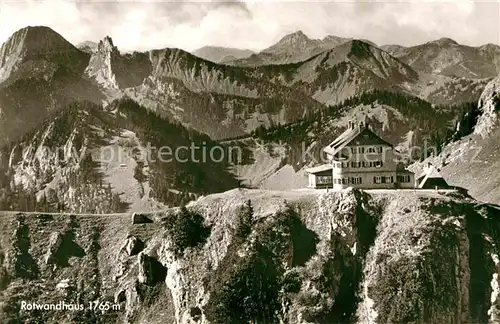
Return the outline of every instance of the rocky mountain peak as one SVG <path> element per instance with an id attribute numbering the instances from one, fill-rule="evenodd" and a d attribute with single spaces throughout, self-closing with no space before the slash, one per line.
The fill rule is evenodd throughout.
<path id="1" fill-rule="evenodd" d="M 17 31 L 4 43 L 0 49 L 0 82 L 5 80 L 16 70 L 21 62 L 30 61 L 37 61 L 41 59 L 51 61 L 57 64 L 65 64 L 72 70 L 78 69 L 72 67 L 76 65 L 80 66 L 81 61 L 85 61 L 88 57 L 51 28 L 43 26 L 28 26 Z M 55 57 L 64 53 L 64 59 Z M 28 69 L 33 71 L 33 66 Z M 41 68 L 46 67 L 42 63 Z"/>
<path id="2" fill-rule="evenodd" d="M 3 56 L 15 49 L 28 55 L 32 54 L 37 55 L 57 52 L 72 51 L 79 51 L 72 44 L 67 41 L 60 35 L 49 27 L 41 26 L 29 26 L 15 32 L 2 46 L 2 50 L 0 50 Z"/>
<path id="3" fill-rule="evenodd" d="M 118 51 L 117 47 L 115 46 L 114 45 L 112 40 L 111 37 L 107 36 L 104 39 L 100 40 L 97 46 L 97 51 L 100 52 L 113 52 Z"/>
<path id="4" fill-rule="evenodd" d="M 342 44 L 351 40 L 350 38 L 345 38 L 332 35 L 327 35 L 329 36 L 325 36 L 321 41 L 320 45 L 321 47 L 326 49 L 330 49 L 334 47 Z"/>
<path id="5" fill-rule="evenodd" d="M 284 46 L 303 46 L 313 41 L 312 39 L 311 39 L 300 30 L 293 33 L 287 35 L 282 38 L 278 43 L 268 49 L 278 48 Z"/>
<path id="6" fill-rule="evenodd" d="M 430 42 L 438 45 L 441 46 L 451 46 L 458 45 L 458 43 L 452 39 L 451 38 L 443 37 L 439 39 L 432 42 Z"/>
<path id="7" fill-rule="evenodd" d="M 283 40 L 310 40 L 308 36 L 300 30 L 297 31 L 286 36 L 281 39 Z"/>

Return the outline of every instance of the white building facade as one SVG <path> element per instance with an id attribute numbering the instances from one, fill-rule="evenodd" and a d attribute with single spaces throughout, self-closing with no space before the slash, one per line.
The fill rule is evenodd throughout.
<path id="1" fill-rule="evenodd" d="M 347 130 L 331 143 L 323 149 L 327 156 L 329 163 L 324 165 L 306 170 L 309 174 L 309 188 L 327 188 L 340 189 L 348 187 L 353 187 L 369 189 L 415 188 L 415 175 L 397 163 L 393 146 L 378 136 L 364 123 L 357 124 L 350 122 Z"/>

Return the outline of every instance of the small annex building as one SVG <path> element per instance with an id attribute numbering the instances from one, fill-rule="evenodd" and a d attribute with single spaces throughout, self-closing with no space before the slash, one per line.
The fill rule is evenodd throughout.
<path id="1" fill-rule="evenodd" d="M 439 172 L 439 170 L 432 164 L 428 163 L 428 165 L 424 169 L 424 174 L 419 177 L 417 181 L 418 185 L 418 188 L 423 189 L 453 189 L 454 187 L 449 185 Z"/>

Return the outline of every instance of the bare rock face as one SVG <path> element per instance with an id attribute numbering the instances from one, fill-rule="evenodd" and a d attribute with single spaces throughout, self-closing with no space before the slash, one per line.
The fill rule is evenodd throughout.
<path id="1" fill-rule="evenodd" d="M 482 136 L 483 137 L 489 134 L 494 128 L 498 122 L 498 114 L 500 111 L 500 76 L 499 76 L 487 84 L 479 100 L 478 104 L 482 114 L 479 118 L 477 124 L 475 128 L 474 133 Z"/>
<path id="2" fill-rule="evenodd" d="M 118 89 L 119 87 L 112 66 L 112 62 L 119 54 L 118 49 L 114 46 L 112 41 L 110 37 L 106 36 L 103 40 L 99 41 L 97 47 L 97 51 L 93 54 L 91 58 L 88 66 L 85 72 L 89 77 L 95 79 L 97 83 L 105 88 L 114 89 Z"/>
<path id="3" fill-rule="evenodd" d="M 193 226 L 181 223 L 175 236 L 165 228 L 176 209 L 158 215 L 158 226 L 132 226 L 128 215 L 80 217 L 67 221 L 67 215 L 57 215 L 43 222 L 35 217 L 7 214 L 0 215 L 0 229 L 13 233 L 0 241 L 0 286 L 2 290 L 0 313 L 3 319 L 19 322 L 31 320 L 74 323 L 96 319 L 90 314 L 76 313 L 69 319 L 57 311 L 37 314 L 19 312 L 14 306 L 21 298 L 36 301 L 93 301 L 98 299 L 121 305 L 120 312 L 108 312 L 105 318 L 111 323 L 232 323 L 236 322 L 333 323 L 345 322 L 354 323 L 484 323 L 498 319 L 499 303 L 500 206 L 482 204 L 458 193 L 450 195 L 433 192 L 396 191 L 392 192 L 368 192 L 347 189 L 339 192 L 239 190 L 204 197 L 188 205 L 189 211 L 201 215 L 210 230 L 206 239 L 195 245 L 181 245 L 182 253 L 175 253 L 175 248 L 192 234 Z M 45 263 L 48 246 L 58 247 L 58 256 L 70 258 L 64 267 L 55 271 L 36 265 Z M 149 243 L 136 257 L 127 257 L 120 249 L 125 241 L 132 251 L 138 240 Z M 62 223 L 68 225 L 62 230 L 63 236 L 42 234 L 53 232 Z M 112 280 L 118 262 L 124 267 L 117 280 Z M 75 245 L 84 247 L 84 254 L 75 254 Z M 46 293 L 49 286 L 53 294 Z"/>
<path id="4" fill-rule="evenodd" d="M 153 220 L 146 215 L 147 214 L 137 213 L 133 213 L 132 216 L 132 224 L 142 224 L 153 223 Z"/>
<path id="5" fill-rule="evenodd" d="M 112 39 L 108 36 L 107 36 L 102 40 L 100 40 L 97 46 L 97 51 L 106 53 L 117 53 L 118 51 L 117 47 L 115 46 L 114 45 Z"/>
<path id="6" fill-rule="evenodd" d="M 44 258 L 44 261 L 46 265 L 52 264 L 56 262 L 56 254 L 63 242 L 64 237 L 63 237 L 62 233 L 56 232 L 55 232 L 50 235 L 48 250 Z"/>
<path id="7" fill-rule="evenodd" d="M 95 52 L 93 52 L 89 63 L 86 69 L 86 75 L 106 90 L 115 90 L 138 86 L 149 76 L 152 70 L 151 63 L 147 54 L 135 52 L 131 54 L 122 55 L 109 36 L 106 36 L 103 40 L 99 41 Z"/>
<path id="8" fill-rule="evenodd" d="M 134 236 L 130 236 L 127 240 L 122 249 L 126 252 L 128 256 L 132 256 L 137 254 L 143 250 L 144 248 L 144 242 L 140 239 Z"/>

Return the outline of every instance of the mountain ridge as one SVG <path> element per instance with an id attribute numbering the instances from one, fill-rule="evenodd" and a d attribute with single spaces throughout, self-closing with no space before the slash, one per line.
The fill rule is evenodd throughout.
<path id="1" fill-rule="evenodd" d="M 217 63 L 223 63 L 228 62 L 234 60 L 245 58 L 255 53 L 253 51 L 246 49 L 242 49 L 226 47 L 218 46 L 204 46 L 192 52 L 192 54 L 204 59 Z"/>

